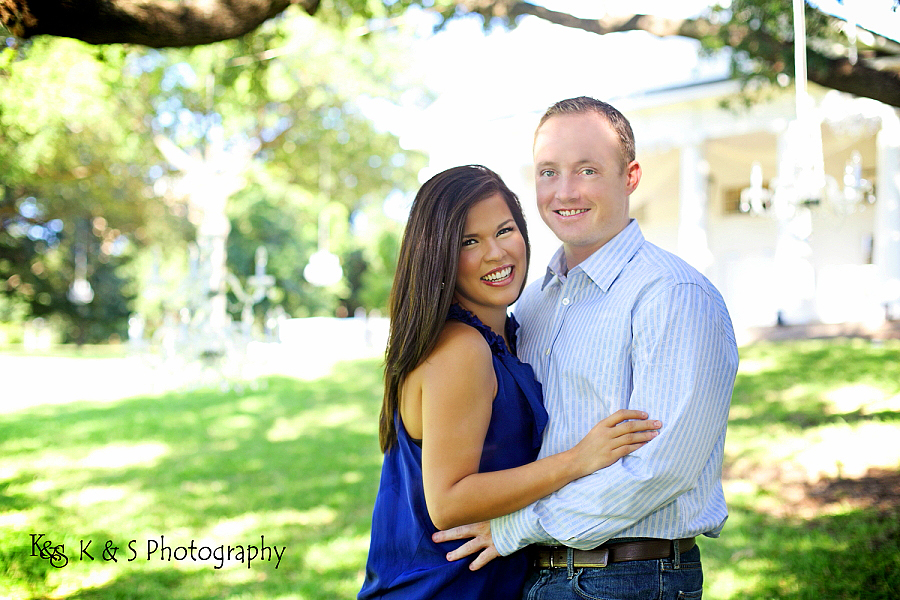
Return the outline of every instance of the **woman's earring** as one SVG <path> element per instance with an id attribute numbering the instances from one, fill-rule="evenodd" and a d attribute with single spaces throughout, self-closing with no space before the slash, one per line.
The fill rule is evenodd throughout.
<path id="1" fill-rule="evenodd" d="M 443 290 L 445 287 L 445 283 L 443 282 L 441 282 L 441 289 Z"/>

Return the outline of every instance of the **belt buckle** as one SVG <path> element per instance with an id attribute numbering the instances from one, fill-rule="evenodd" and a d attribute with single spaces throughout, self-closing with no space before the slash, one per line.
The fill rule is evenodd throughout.
<path id="1" fill-rule="evenodd" d="M 602 567 L 607 567 L 609 560 L 609 548 L 602 548 L 602 559 L 597 566 Z"/>

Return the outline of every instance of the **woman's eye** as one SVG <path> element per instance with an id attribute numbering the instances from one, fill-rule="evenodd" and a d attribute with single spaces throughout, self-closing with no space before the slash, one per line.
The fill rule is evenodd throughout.
<path id="1" fill-rule="evenodd" d="M 498 237 L 507 233 L 514 231 L 514 227 L 506 227 L 498 231 L 497 235 Z"/>
<path id="2" fill-rule="evenodd" d="M 463 240 L 462 245 L 463 247 L 472 245 L 477 241 L 472 238 L 468 238 L 468 239 Z"/>

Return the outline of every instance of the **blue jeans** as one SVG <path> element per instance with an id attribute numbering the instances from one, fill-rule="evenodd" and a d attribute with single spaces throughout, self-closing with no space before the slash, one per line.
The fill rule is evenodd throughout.
<path id="1" fill-rule="evenodd" d="M 549 569 L 537 568 L 531 570 L 524 586 L 523 600 L 676 600 L 701 598 L 703 579 L 699 547 L 680 554 L 679 558 L 611 563 L 605 567 L 575 568 L 558 567 Z"/>

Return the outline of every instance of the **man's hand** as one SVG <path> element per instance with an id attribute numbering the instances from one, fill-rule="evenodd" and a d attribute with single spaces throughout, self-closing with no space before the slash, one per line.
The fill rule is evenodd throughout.
<path id="1" fill-rule="evenodd" d="M 433 541 L 439 543 L 454 540 L 473 538 L 455 550 L 447 554 L 447 560 L 455 561 L 480 551 L 480 553 L 470 565 L 469 569 L 473 571 L 478 570 L 499 555 L 493 544 L 489 520 L 481 523 L 460 526 L 444 531 L 439 531 L 432 536 Z"/>

